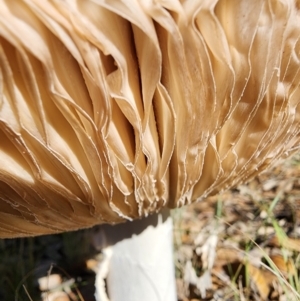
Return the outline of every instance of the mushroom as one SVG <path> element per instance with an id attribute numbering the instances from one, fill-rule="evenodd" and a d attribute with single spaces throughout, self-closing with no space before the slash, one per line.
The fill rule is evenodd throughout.
<path id="1" fill-rule="evenodd" d="M 247 180 L 264 170 L 279 158 L 287 156 L 296 151 L 299 145 L 300 95 L 300 53 L 299 0 L 275 1 L 269 0 L 133 0 L 127 1 L 73 0 L 0 0 L 0 219 L 0 238 L 48 234 L 84 228 L 99 224 L 119 224 L 114 231 L 151 232 L 145 251 L 139 251 L 138 235 L 116 243 L 117 235 L 108 231 L 107 239 L 120 246 L 124 241 L 134 242 L 131 246 L 121 247 L 114 258 L 115 247 L 110 248 L 110 297 L 115 300 L 142 300 L 166 300 L 175 300 L 172 265 L 165 260 L 172 261 L 171 238 L 171 224 L 167 209 L 160 213 L 162 208 L 175 208 L 199 201 Z M 146 263 L 148 254 L 154 254 L 150 247 L 159 247 L 156 256 L 162 254 L 164 269 L 153 268 L 156 273 L 150 273 Z M 122 256 L 133 264 L 130 268 L 124 267 Z M 122 222 L 144 219 L 125 226 Z M 126 282 L 136 281 L 129 290 Z"/>

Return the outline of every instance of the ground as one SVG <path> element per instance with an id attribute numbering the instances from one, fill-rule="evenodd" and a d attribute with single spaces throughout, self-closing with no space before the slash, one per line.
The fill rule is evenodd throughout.
<path id="1" fill-rule="evenodd" d="M 300 291 L 299 271 L 300 231 L 300 155 L 296 155 L 256 178 L 246 185 L 241 185 L 236 188 L 193 205 L 173 211 L 174 225 L 174 234 L 175 262 L 178 300 L 186 301 L 207 300 L 225 301 L 238 300 L 269 300 L 292 301 L 300 299 L 297 291 Z M 60 291 L 60 297 L 52 300 L 75 300 L 94 301 L 94 278 L 93 267 L 99 257 L 91 242 L 92 230 L 36 238 L 9 240 L 0 240 L 0 300 L 39 300 L 41 295 L 37 280 L 46 275 L 46 287 L 57 281 L 59 287 L 53 290 Z M 56 280 L 49 275 L 61 275 Z"/>
<path id="2" fill-rule="evenodd" d="M 300 176 L 299 154 L 256 178 L 246 185 L 241 185 L 234 189 L 196 204 L 191 208 L 182 208 L 175 216 L 175 228 L 174 234 L 176 251 L 175 255 L 178 295 L 179 300 L 279 300 L 298 300 L 299 283 L 298 276 L 299 269 L 300 235 L 300 213 L 298 209 L 300 204 Z"/>

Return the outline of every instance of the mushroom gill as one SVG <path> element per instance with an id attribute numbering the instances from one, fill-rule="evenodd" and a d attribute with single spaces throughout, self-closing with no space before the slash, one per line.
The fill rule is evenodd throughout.
<path id="1" fill-rule="evenodd" d="M 0 0 L 0 233 L 0 237 L 24 236 L 58 232 L 86 227 L 102 223 L 116 223 L 143 217 L 158 211 L 163 207 L 178 207 L 197 201 L 249 179 L 266 168 L 280 157 L 287 156 L 298 148 L 300 136 L 300 82 L 299 1 L 235 0 L 194 0 L 110 1 L 100 0 L 80 1 Z"/>

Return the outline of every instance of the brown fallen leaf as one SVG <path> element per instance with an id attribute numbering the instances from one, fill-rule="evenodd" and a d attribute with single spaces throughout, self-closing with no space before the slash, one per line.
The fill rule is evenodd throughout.
<path id="1" fill-rule="evenodd" d="M 255 265 L 248 264 L 248 270 L 250 278 L 252 282 L 255 286 L 261 298 L 261 300 L 267 300 L 270 292 L 272 283 L 276 278 L 276 276 L 270 272 L 259 268 L 254 266 Z"/>
<path id="2" fill-rule="evenodd" d="M 270 258 L 282 274 L 286 277 L 291 276 L 295 276 L 296 274 L 296 268 L 292 260 L 289 259 L 285 260 L 283 256 L 279 254 L 275 254 L 277 255 L 270 255 Z"/>
<path id="3" fill-rule="evenodd" d="M 300 252 L 300 239 L 285 237 L 280 238 L 280 239 L 276 236 L 275 236 L 270 240 L 269 245 L 275 247 L 279 247 L 284 248 L 288 250 L 293 251 Z"/>
<path id="4" fill-rule="evenodd" d="M 222 247 L 217 250 L 217 255 L 216 253 L 217 260 L 216 265 L 225 265 L 229 263 L 235 262 L 238 260 L 239 262 L 242 258 L 241 253 L 238 249 Z"/>

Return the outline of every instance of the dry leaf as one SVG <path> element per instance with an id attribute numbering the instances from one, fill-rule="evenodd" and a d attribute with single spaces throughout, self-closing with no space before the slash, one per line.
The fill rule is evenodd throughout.
<path id="1" fill-rule="evenodd" d="M 271 286 L 270 286 L 272 282 L 275 277 L 273 277 L 272 273 L 260 269 L 250 264 L 247 265 L 248 269 L 251 281 L 252 281 L 256 288 L 262 300 L 267 300 L 268 296 L 270 292 Z"/>
<path id="2" fill-rule="evenodd" d="M 61 285 L 62 283 L 62 279 L 61 275 L 57 274 L 52 274 L 39 278 L 38 281 L 39 285 L 39 289 L 42 291 L 48 291 L 53 289 Z"/>
<path id="3" fill-rule="evenodd" d="M 274 255 L 270 255 L 270 258 L 277 267 L 282 274 L 286 277 L 291 276 L 295 276 L 297 271 L 296 266 L 295 268 L 294 262 L 290 259 L 285 259 L 282 255 L 278 254 Z"/>
<path id="4" fill-rule="evenodd" d="M 63 292 L 51 292 L 53 293 L 48 293 L 43 295 L 43 301 L 70 301 L 70 299 L 67 293 Z"/>
<path id="5" fill-rule="evenodd" d="M 280 239 L 276 236 L 275 236 L 270 240 L 269 245 L 283 248 L 293 251 L 300 252 L 300 239 L 294 238 L 284 237 L 279 240 Z"/>

